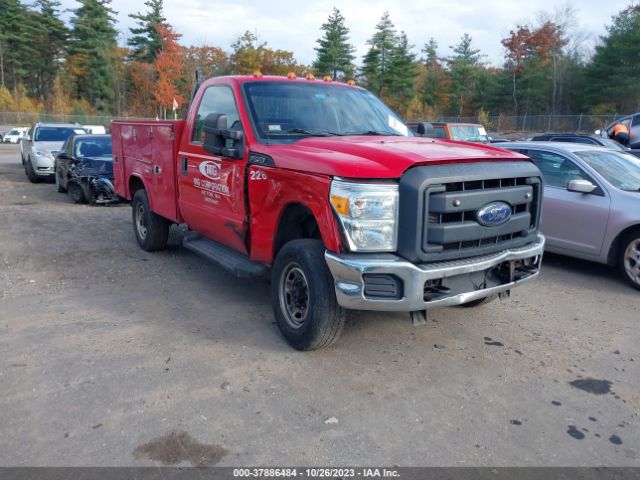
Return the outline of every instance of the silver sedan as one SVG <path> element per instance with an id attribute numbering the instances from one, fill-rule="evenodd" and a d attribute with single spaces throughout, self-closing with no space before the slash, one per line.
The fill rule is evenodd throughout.
<path id="1" fill-rule="evenodd" d="M 533 159 L 543 174 L 545 185 L 541 228 L 547 239 L 546 250 L 556 253 L 616 266 L 629 284 L 640 291 L 640 159 L 629 154 L 592 146 L 571 143 L 549 142 L 500 143 L 500 147 L 521 153 Z"/>

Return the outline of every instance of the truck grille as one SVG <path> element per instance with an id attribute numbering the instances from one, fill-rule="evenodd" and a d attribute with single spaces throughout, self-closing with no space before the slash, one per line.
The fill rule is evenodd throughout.
<path id="1" fill-rule="evenodd" d="M 426 192 L 427 216 L 425 251 L 432 252 L 473 249 L 489 245 L 497 245 L 528 235 L 530 229 L 535 229 L 538 222 L 537 202 L 539 183 L 535 177 L 518 177 L 448 183 L 428 188 Z M 487 227 L 478 223 L 478 210 L 487 204 L 496 201 L 503 201 L 509 204 L 512 210 L 511 218 L 501 226 Z M 459 207 L 455 206 L 456 202 L 460 203 Z"/>
<path id="2" fill-rule="evenodd" d="M 399 253 L 413 261 L 439 261 L 486 254 L 504 249 L 523 245 L 533 240 L 539 224 L 542 187 L 539 171 L 533 165 L 522 162 L 504 162 L 502 163 L 423 167 L 407 174 L 407 181 L 401 180 L 401 232 L 399 240 Z M 511 213 L 501 222 L 493 223 L 478 220 L 480 211 L 497 203 L 502 206 L 509 205 Z M 417 213 L 410 218 L 418 224 L 413 228 L 408 222 L 410 217 L 402 211 L 404 207 L 409 208 L 409 201 L 418 203 Z M 402 239 L 403 231 L 409 232 L 408 236 Z"/>

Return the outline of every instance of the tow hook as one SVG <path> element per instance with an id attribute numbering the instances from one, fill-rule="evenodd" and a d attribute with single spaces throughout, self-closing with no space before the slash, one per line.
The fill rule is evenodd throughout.
<path id="1" fill-rule="evenodd" d="M 411 311 L 410 314 L 413 326 L 418 326 L 427 325 L 428 314 L 427 310 L 420 310 L 416 311 Z"/>

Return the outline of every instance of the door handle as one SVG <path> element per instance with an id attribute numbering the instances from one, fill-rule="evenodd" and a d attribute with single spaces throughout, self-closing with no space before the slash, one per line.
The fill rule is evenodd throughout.
<path id="1" fill-rule="evenodd" d="M 183 176 L 187 176 L 188 174 L 188 158 L 186 157 L 182 157 L 181 160 L 181 172 Z"/>

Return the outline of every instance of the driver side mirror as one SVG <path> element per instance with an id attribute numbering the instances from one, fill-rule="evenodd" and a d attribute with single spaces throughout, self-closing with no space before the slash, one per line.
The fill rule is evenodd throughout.
<path id="1" fill-rule="evenodd" d="M 227 125 L 227 116 L 223 114 L 211 113 L 204 119 L 204 140 L 203 147 L 205 151 L 213 154 L 235 159 L 241 159 L 244 155 L 244 149 L 243 132 L 239 130 L 229 129 Z"/>
<path id="2" fill-rule="evenodd" d="M 587 194 L 591 193 L 597 188 L 594 184 L 587 180 L 579 179 L 575 180 L 568 181 L 567 189 L 568 191 Z"/>

